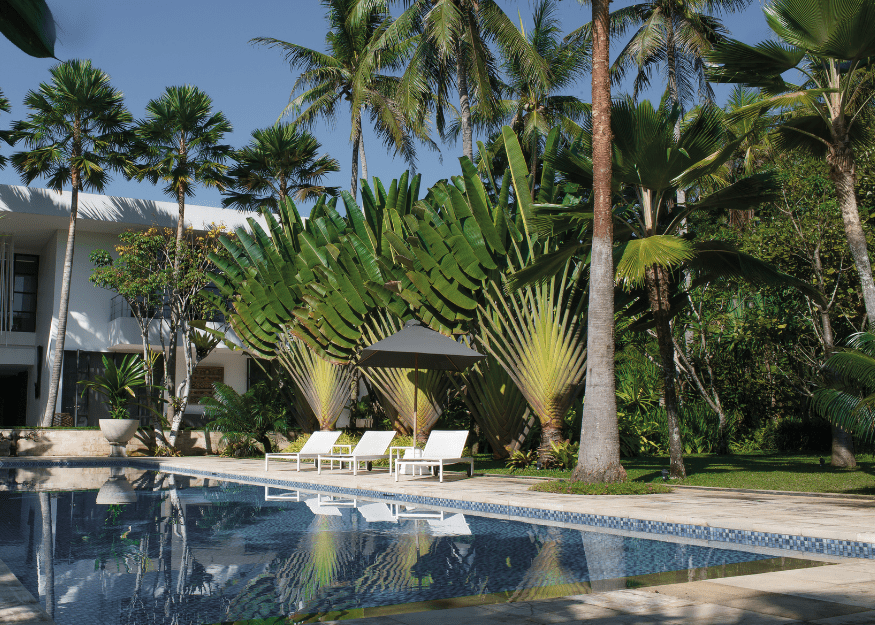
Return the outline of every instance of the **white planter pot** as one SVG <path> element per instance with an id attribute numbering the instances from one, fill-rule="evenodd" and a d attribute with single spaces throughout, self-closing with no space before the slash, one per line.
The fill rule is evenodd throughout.
<path id="1" fill-rule="evenodd" d="M 110 457 L 126 457 L 125 445 L 135 434 L 139 425 L 139 419 L 99 419 L 100 428 L 104 436 L 110 444 L 111 449 L 110 453 Z"/>

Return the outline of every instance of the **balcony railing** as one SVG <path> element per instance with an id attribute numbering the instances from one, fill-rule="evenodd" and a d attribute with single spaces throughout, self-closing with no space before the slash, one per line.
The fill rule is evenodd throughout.
<path id="1" fill-rule="evenodd" d="M 110 322 L 120 318 L 134 318 L 135 315 L 127 300 L 122 295 L 117 295 L 111 298 L 110 309 Z M 168 320 L 171 318 L 170 299 L 171 295 L 165 295 L 161 297 L 163 305 L 159 311 L 157 307 L 151 307 L 144 311 L 144 317 L 159 320 Z M 210 322 L 221 323 L 225 322 L 224 314 L 219 313 L 214 313 L 210 315 L 194 314 L 189 314 L 189 320 L 197 319 Z M 218 290 L 214 287 L 207 287 L 203 290 L 206 290 L 218 295 Z M 138 305 L 145 307 L 145 298 L 137 298 Z"/>

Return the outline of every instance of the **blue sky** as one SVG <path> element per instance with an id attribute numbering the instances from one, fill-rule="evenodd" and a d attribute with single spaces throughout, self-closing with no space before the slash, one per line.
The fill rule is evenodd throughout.
<path id="1" fill-rule="evenodd" d="M 253 37 L 270 36 L 323 50 L 326 27 L 323 10 L 319 0 L 251 0 L 247 2 L 224 0 L 151 0 L 144 2 L 109 0 L 47 0 L 58 25 L 57 59 L 88 58 L 111 76 L 113 85 L 125 93 L 127 105 L 136 119 L 144 114 L 146 102 L 161 95 L 167 85 L 194 84 L 213 97 L 215 108 L 224 112 L 235 128 L 226 141 L 236 148 L 247 144 L 252 130 L 273 124 L 288 102 L 295 76 L 278 51 L 248 44 Z M 5 39 L 0 38 L 0 58 L 5 59 L 0 74 L 0 88 L 12 103 L 12 114 L 0 117 L 0 126 L 7 127 L 11 121 L 24 118 L 28 114 L 22 102 L 26 92 L 49 78 L 48 70 L 57 61 L 27 57 Z M 322 121 L 313 130 L 325 150 L 340 161 L 341 171 L 327 183 L 348 188 L 351 156 L 348 116 L 339 116 L 334 128 Z M 418 166 L 425 188 L 440 179 L 459 173 L 460 144 L 441 144 L 441 155 L 421 148 Z M 761 5 L 755 1 L 745 12 L 723 18 L 734 37 L 752 43 L 768 38 L 770 32 L 763 17 Z M 389 181 L 407 169 L 403 161 L 388 154 L 382 144 L 366 129 L 366 139 L 369 174 Z M 159 186 L 128 181 L 117 175 L 106 190 L 107 194 L 157 200 L 167 199 Z M 562 0 L 559 8 L 563 27 L 569 32 L 589 20 L 590 9 L 574 0 Z M 525 0 L 499 0 L 505 11 L 517 21 L 518 12 L 528 25 L 533 4 Z M 218 206 L 222 198 L 217 190 L 199 188 L 190 203 Z M 0 169 L 0 184 L 22 184 L 13 168 Z M 589 102 L 589 75 L 582 78 L 574 94 Z M 721 86 L 717 91 L 718 102 L 723 102 L 730 89 Z M 659 98 L 661 86 L 648 95 Z M 2 152 L 8 155 L 14 150 L 5 145 Z M 613 2 L 614 9 L 628 3 Z M 622 43 L 614 42 L 615 52 Z M 43 186 L 38 179 L 32 186 Z"/>

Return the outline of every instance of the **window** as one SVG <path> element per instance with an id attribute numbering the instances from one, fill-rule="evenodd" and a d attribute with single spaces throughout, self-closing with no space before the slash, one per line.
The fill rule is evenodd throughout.
<path id="1" fill-rule="evenodd" d="M 25 254 L 15 254 L 14 258 L 13 293 L 13 311 L 12 332 L 35 332 L 36 320 L 37 287 L 38 273 L 38 256 Z"/>

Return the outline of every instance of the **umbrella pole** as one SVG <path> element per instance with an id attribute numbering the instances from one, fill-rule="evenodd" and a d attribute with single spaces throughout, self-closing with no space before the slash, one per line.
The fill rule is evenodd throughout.
<path id="1" fill-rule="evenodd" d="M 416 447 L 418 440 L 418 353 L 415 356 L 415 366 L 414 389 L 414 447 Z"/>

